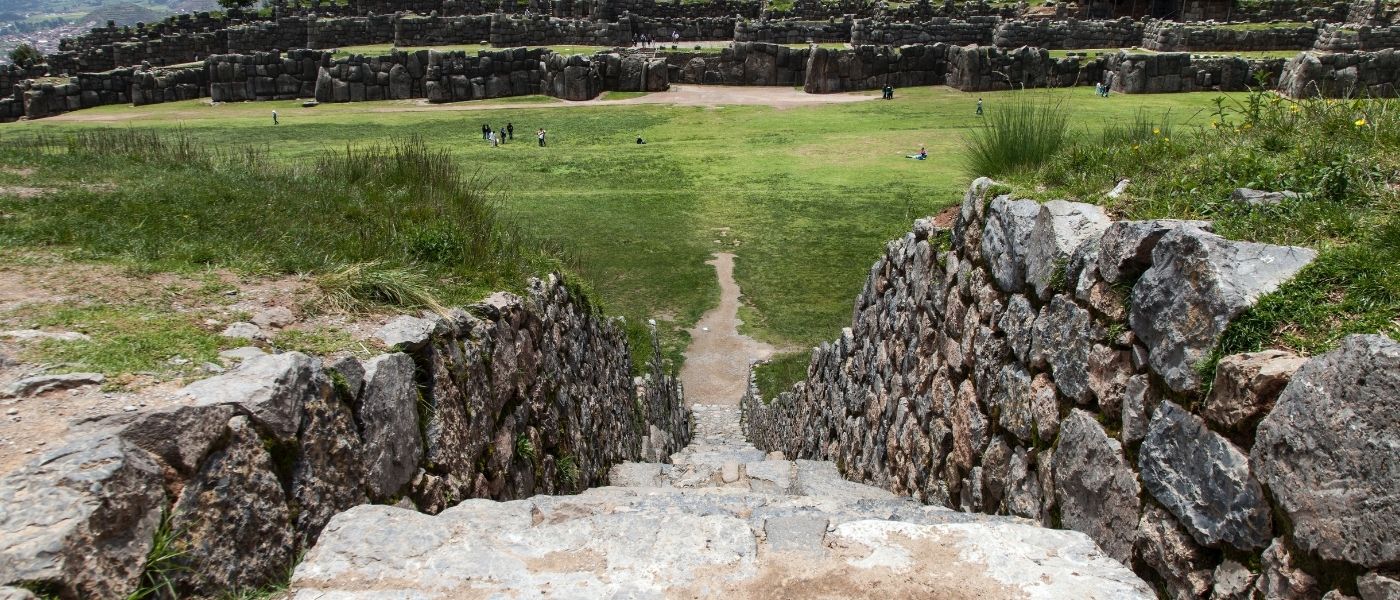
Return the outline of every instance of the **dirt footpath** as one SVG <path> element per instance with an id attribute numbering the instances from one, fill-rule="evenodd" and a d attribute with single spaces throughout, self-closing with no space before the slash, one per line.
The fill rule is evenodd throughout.
<path id="1" fill-rule="evenodd" d="M 715 266 L 721 290 L 721 298 L 718 306 L 704 314 L 691 332 L 692 341 L 685 353 L 685 360 L 680 374 L 688 404 L 725 405 L 737 405 L 745 392 L 748 382 L 748 368 L 753 361 L 767 359 L 775 352 L 775 347 L 741 334 L 737 331 L 739 320 L 737 314 L 741 296 L 739 288 L 733 277 L 734 254 L 718 253 L 713 260 L 706 262 Z"/>

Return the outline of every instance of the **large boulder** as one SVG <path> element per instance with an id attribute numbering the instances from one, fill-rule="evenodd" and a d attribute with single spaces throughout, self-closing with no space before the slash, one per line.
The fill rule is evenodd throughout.
<path id="1" fill-rule="evenodd" d="M 1006 195 L 993 199 L 987 210 L 985 224 L 982 234 L 982 250 L 996 284 L 1003 292 L 1015 294 L 1025 288 L 1027 243 L 1041 209 L 1037 202 L 1030 200 L 1015 200 Z"/>
<path id="2" fill-rule="evenodd" d="M 418 407 L 419 395 L 414 378 L 415 365 L 409 356 L 399 353 L 380 356 L 367 362 L 364 371 L 364 392 L 357 405 L 356 411 L 366 459 L 366 488 L 372 498 L 383 500 L 391 498 L 411 480 L 423 455 L 423 445 L 418 425 L 419 421 Z"/>
<path id="3" fill-rule="evenodd" d="M 1101 208 L 1090 204 L 1053 200 L 1042 204 L 1026 244 L 1025 267 L 1026 284 L 1042 299 L 1048 299 L 1057 288 L 1067 289 L 1069 285 L 1067 267 L 1070 257 L 1081 244 L 1099 237 L 1111 222 Z"/>
<path id="4" fill-rule="evenodd" d="M 75 440 L 0 480 L 0 584 L 37 584 L 66 598 L 122 599 L 135 590 L 165 504 L 161 470 L 146 452 L 106 430 Z"/>
<path id="5" fill-rule="evenodd" d="M 1327 560 L 1338 560 L 1369 567 L 1394 566 L 1400 558 L 1400 481 L 1400 381 L 1400 344 L 1382 335 L 1352 335 L 1344 339 L 1337 349 L 1313 359 L 1296 372 L 1273 410 L 1260 424 L 1251 453 L 1252 466 L 1292 523 L 1295 542 L 1299 548 Z"/>
<path id="6" fill-rule="evenodd" d="M 1066 396 L 1081 404 L 1088 404 L 1092 398 L 1088 366 L 1091 351 L 1095 343 L 1103 339 L 1107 333 L 1089 312 L 1076 304 L 1065 295 L 1057 295 L 1040 313 L 1035 322 L 1031 353 L 1033 365 L 1045 365 L 1049 367 L 1058 388 Z"/>
<path id="7" fill-rule="evenodd" d="M 1110 438 L 1089 413 L 1076 409 L 1061 424 L 1059 442 L 1054 454 L 1055 493 L 1064 526 L 1087 534 L 1096 541 L 1106 554 L 1124 563 L 1129 563 L 1139 519 L 1139 484 L 1136 476 L 1124 457 L 1120 443 Z"/>
<path id="8" fill-rule="evenodd" d="M 187 592 L 213 594 L 232 589 L 256 588 L 273 582 L 289 568 L 293 554 L 293 538 L 286 496 L 274 467 L 274 459 L 248 418 L 241 416 L 229 420 L 230 438 L 225 447 L 214 452 L 200 473 L 185 487 L 172 512 L 171 527 L 176 534 L 174 542 L 184 567 L 174 575 L 181 589 Z"/>
<path id="9" fill-rule="evenodd" d="M 1211 232 L 1212 224 L 1205 221 L 1151 220 L 1147 221 L 1117 221 L 1108 226 L 1103 233 L 1099 244 L 1098 269 L 1102 278 L 1109 284 L 1133 281 L 1152 265 L 1152 252 L 1156 245 L 1165 234 L 1181 226 L 1189 226 Z"/>
<path id="10" fill-rule="evenodd" d="M 1271 539 L 1272 523 L 1262 489 L 1251 473 L 1247 456 L 1222 436 L 1208 429 L 1202 420 L 1169 401 L 1164 401 L 1157 409 L 1139 452 L 1139 461 L 1143 484 L 1152 495 L 1177 517 L 1200 545 L 1215 547 L 1223 542 L 1242 550 L 1262 548 Z"/>
<path id="11" fill-rule="evenodd" d="M 1224 430 L 1252 430 L 1259 419 L 1269 411 L 1295 371 L 1308 361 L 1290 352 L 1270 349 L 1259 352 L 1239 354 L 1224 357 L 1219 361 L 1210 393 L 1200 413 L 1207 421 Z"/>
<path id="12" fill-rule="evenodd" d="M 1129 324 L 1149 349 L 1149 364 L 1175 392 L 1194 392 L 1200 385 L 1197 365 L 1207 357 L 1232 319 L 1254 305 L 1260 297 L 1275 290 L 1315 258 L 1316 252 L 1306 248 L 1232 241 L 1193 227 L 1178 227 L 1164 235 L 1153 251 L 1153 266 L 1144 273 L 1133 288 Z"/>
<path id="13" fill-rule="evenodd" d="M 231 405 L 249 416 L 280 443 L 289 443 L 295 440 L 301 425 L 303 407 L 308 397 L 317 395 L 320 385 L 317 381 L 325 379 L 318 361 L 298 351 L 283 354 L 267 355 L 250 358 L 228 373 L 195 382 L 182 389 L 180 394 L 193 398 L 195 406 Z"/>

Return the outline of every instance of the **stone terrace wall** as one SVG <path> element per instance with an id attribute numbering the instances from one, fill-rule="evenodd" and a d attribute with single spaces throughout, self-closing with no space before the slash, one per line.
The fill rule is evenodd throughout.
<path id="1" fill-rule="evenodd" d="M 497 13 L 491 16 L 489 41 L 493 47 L 511 47 L 562 44 L 612 47 L 630 45 L 633 40 L 629 20 L 614 23 L 575 19 L 560 19 L 543 16 L 515 16 Z"/>
<path id="2" fill-rule="evenodd" d="M 1248 60 L 1238 57 L 1195 57 L 1186 53 L 1143 54 L 1120 52 L 1107 58 L 1106 70 L 1112 74 L 1111 86 L 1114 91 L 1121 93 L 1168 93 L 1206 91 L 1245 91 L 1256 85 L 1256 73 L 1266 73 L 1266 85 L 1271 86 L 1278 81 L 1285 59 L 1260 59 Z"/>
<path id="3" fill-rule="evenodd" d="M 229 28 L 227 32 L 228 38 L 228 52 L 234 54 L 305 48 L 307 44 L 310 19 L 295 17 L 289 17 L 272 22 L 258 23 Z"/>
<path id="4" fill-rule="evenodd" d="M 1354 595 L 1357 575 L 1400 562 L 1397 446 L 1380 440 L 1400 439 L 1400 344 L 1382 336 L 1352 336 L 1333 352 L 1308 360 L 1278 350 L 1225 357 L 1208 383 L 1195 366 L 1211 353 L 1227 323 L 1314 259 L 1313 250 L 1226 240 L 1211 233 L 1209 222 L 1111 221 L 1098 206 L 1060 201 L 1038 202 L 993 195 L 994 183 L 980 178 L 967 193 L 951 232 L 922 219 L 906 237 L 888 244 L 855 304 L 852 323 L 837 340 L 814 349 L 806 380 L 765 405 L 751 392 L 744 400 L 747 433 L 756 446 L 792 457 L 835 461 L 846 477 L 961 510 L 1014 515 L 1086 533 L 1107 553 L 1158 585 L 1168 598 L 1317 598 L 1336 585 Z"/>
<path id="5" fill-rule="evenodd" d="M 981 91 L 1089 85 L 1102 79 L 1102 60 L 1082 61 L 1075 59 L 1053 59 L 1045 49 L 1025 47 L 1009 50 L 986 46 L 955 46 L 949 48 L 946 85 L 964 91 Z"/>
<path id="6" fill-rule="evenodd" d="M 670 79 L 679 83 L 738 85 L 774 85 L 789 86 L 802 85 L 805 81 L 809 54 L 813 50 L 806 48 L 790 48 L 786 46 L 751 42 L 737 42 L 731 48 L 723 48 L 720 54 L 673 53 L 665 56 L 671 72 Z"/>
<path id="7" fill-rule="evenodd" d="M 606 21 L 615 21 L 628 14 L 652 18 L 711 18 L 726 17 L 757 18 L 760 14 L 763 5 L 760 0 L 713 0 L 702 3 L 691 3 L 680 0 L 661 1 L 653 0 L 593 0 L 593 7 L 589 12 L 591 18 Z"/>
<path id="8" fill-rule="evenodd" d="M 137 69 L 131 80 L 131 103 L 136 106 L 208 97 L 210 88 L 208 75 L 209 70 L 203 62 L 166 68 Z"/>
<path id="9" fill-rule="evenodd" d="M 848 42 L 851 38 L 852 21 L 848 19 L 830 22 L 825 21 L 770 20 L 742 21 L 735 25 L 733 35 L 734 41 L 765 42 L 779 44 L 798 44 L 812 42 Z"/>
<path id="10" fill-rule="evenodd" d="M 309 98 L 315 96 L 318 68 L 329 59 L 330 53 L 313 50 L 295 50 L 285 54 L 278 52 L 260 52 L 244 55 L 233 54 L 212 56 L 206 62 L 211 99 L 216 102 Z"/>
<path id="11" fill-rule="evenodd" d="M 393 351 L 364 361 L 348 357 L 329 364 L 296 352 L 251 358 L 228 373 L 191 384 L 179 393 L 193 401 L 188 406 L 116 416 L 87 425 L 87 432 L 0 481 L 0 585 L 26 583 L 66 598 L 124 598 L 134 590 L 163 514 L 168 514 L 181 569 L 168 572 L 182 596 L 216 597 L 234 589 L 254 589 L 284 577 L 295 556 L 312 544 L 333 515 L 364 502 L 393 504 L 435 514 L 467 498 L 511 499 L 573 492 L 605 483 L 609 466 L 624 461 L 660 461 L 689 442 L 689 419 L 678 384 L 654 357 L 644 378 L 634 380 L 626 335 L 618 322 L 596 315 L 558 279 L 533 283 L 527 298 L 499 292 L 468 310 L 427 318 L 399 317 L 377 334 Z"/>
<path id="12" fill-rule="evenodd" d="M 921 85 L 939 85 L 945 83 L 948 65 L 947 56 L 950 46 L 943 44 L 905 46 L 897 49 L 886 46 L 859 46 L 850 50 L 818 48 L 811 52 L 804 89 L 808 93 L 828 93 L 881 88 L 887 85 L 902 87 Z"/>
<path id="13" fill-rule="evenodd" d="M 952 45 L 992 45 L 994 31 L 1001 20 L 996 17 L 970 17 L 965 20 L 957 20 L 945 17 L 939 17 L 919 22 L 897 22 L 880 19 L 856 19 L 853 24 L 851 41 L 852 45 L 887 45 L 898 46 L 914 44 L 945 43 Z"/>
<path id="14" fill-rule="evenodd" d="M 135 66 L 146 64 L 157 66 L 177 65 L 204 59 L 214 54 L 227 52 L 227 31 L 221 31 L 174 35 L 142 41 L 112 43 L 111 50 L 111 61 L 114 67 L 121 66 Z"/>
<path id="15" fill-rule="evenodd" d="M 1302 50 L 1312 48 L 1318 36 L 1318 29 L 1311 25 L 1299 27 L 1283 27 L 1253 30 L 1245 30 L 1186 24 L 1164 21 L 1153 21 L 1146 26 L 1143 35 L 1142 48 L 1163 52 L 1212 51 L 1230 50 L 1239 51 Z"/>
<path id="16" fill-rule="evenodd" d="M 682 42 L 701 40 L 722 40 L 733 39 L 738 19 L 732 16 L 724 17 L 690 18 L 662 17 L 643 17 L 632 15 L 621 20 L 630 21 L 632 32 L 638 34 L 646 34 L 659 42 L 670 44 L 672 31 L 680 33 Z"/>
<path id="17" fill-rule="evenodd" d="M 1372 51 L 1393 48 L 1400 48 L 1400 25 L 1385 27 L 1374 27 L 1366 25 L 1353 29 L 1334 26 L 1325 27 L 1319 34 L 1314 46 L 1314 50 L 1329 52 L 1343 52 Z"/>
<path id="18" fill-rule="evenodd" d="M 0 65 L 0 98 L 12 96 L 15 87 L 24 80 L 48 76 L 48 65 L 37 65 L 30 68 L 26 68 L 11 64 Z"/>
<path id="19" fill-rule="evenodd" d="M 305 47 L 315 49 L 337 48 L 345 46 L 387 43 L 395 41 L 395 17 L 391 15 L 373 15 L 366 17 L 321 18 L 309 21 L 307 28 L 307 38 Z"/>
<path id="20" fill-rule="evenodd" d="M 51 78 L 23 81 L 16 87 L 16 94 L 23 100 L 24 115 L 32 119 L 42 118 L 80 109 L 112 104 L 124 104 L 130 102 L 131 81 L 134 70 L 129 67 L 96 73 L 86 73 L 70 78 Z"/>
<path id="21" fill-rule="evenodd" d="M 1142 43 L 1144 24 L 1129 18 L 1101 21 L 1084 21 L 1072 19 L 1065 21 L 1035 20 L 1005 20 L 998 25 L 993 34 L 993 43 L 997 46 L 1011 48 L 1026 46 L 1050 49 L 1121 48 L 1138 46 Z"/>
<path id="22" fill-rule="evenodd" d="M 1396 97 L 1400 95 L 1400 51 L 1389 49 L 1383 51 L 1351 54 L 1326 54 L 1304 53 L 1287 61 L 1282 70 L 1278 85 L 1279 91 L 1291 97 Z"/>
<path id="23" fill-rule="evenodd" d="M 393 41 L 397 47 L 413 47 L 458 44 L 474 44 L 488 41 L 491 34 L 492 17 L 488 15 L 458 16 L 451 17 L 433 16 L 403 15 L 395 19 Z"/>

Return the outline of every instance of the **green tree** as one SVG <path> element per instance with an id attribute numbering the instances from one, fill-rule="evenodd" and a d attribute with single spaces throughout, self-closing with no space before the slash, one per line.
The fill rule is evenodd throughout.
<path id="1" fill-rule="evenodd" d="M 10 52 L 9 57 L 12 63 L 24 67 L 30 67 L 43 61 L 43 55 L 35 48 L 28 44 L 21 44 Z"/>
<path id="2" fill-rule="evenodd" d="M 219 5 L 225 9 L 242 8 L 246 8 L 252 6 L 257 0 L 217 0 Z"/>

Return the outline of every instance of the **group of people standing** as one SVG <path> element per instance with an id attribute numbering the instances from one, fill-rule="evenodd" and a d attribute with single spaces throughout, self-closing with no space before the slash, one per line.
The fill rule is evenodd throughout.
<path id="1" fill-rule="evenodd" d="M 1113 81 L 1113 73 L 1107 73 L 1103 82 L 1096 83 L 1096 95 L 1107 98 L 1110 94 L 1111 88 Z"/>
<path id="2" fill-rule="evenodd" d="M 498 147 L 508 141 L 513 141 L 514 128 L 512 122 L 509 122 L 498 130 L 493 129 L 489 124 L 483 124 L 481 128 L 483 139 L 489 142 L 492 147 Z M 546 147 L 547 131 L 541 128 L 536 131 L 537 142 L 540 147 Z"/>
<path id="3" fill-rule="evenodd" d="M 633 46 L 637 46 L 645 48 L 653 46 L 656 42 L 649 33 L 633 34 Z M 673 44 L 678 43 L 681 37 L 679 31 L 673 29 L 670 35 Z M 664 38 L 662 42 L 664 45 Z"/>

